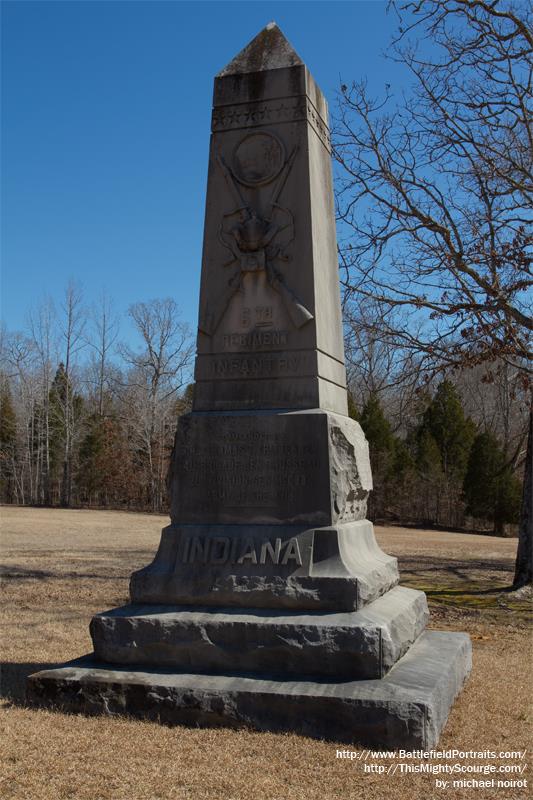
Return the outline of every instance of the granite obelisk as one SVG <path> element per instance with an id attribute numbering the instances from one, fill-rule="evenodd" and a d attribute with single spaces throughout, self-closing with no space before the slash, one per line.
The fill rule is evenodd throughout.
<path id="1" fill-rule="evenodd" d="M 29 678 L 29 695 L 34 702 L 84 711 L 125 712 L 175 723 L 249 725 L 388 747 L 429 747 L 435 744 L 470 667 L 470 642 L 464 634 L 423 632 L 429 615 L 424 593 L 400 587 L 396 560 L 379 550 L 365 505 L 372 485 L 367 443 L 359 425 L 348 417 L 330 155 L 327 104 L 308 70 L 276 25 L 271 22 L 215 79 L 206 207 L 193 411 L 179 419 L 169 477 L 172 523 L 164 530 L 155 560 L 130 578 L 131 605 L 95 615 L 90 625 L 95 654 Z"/>

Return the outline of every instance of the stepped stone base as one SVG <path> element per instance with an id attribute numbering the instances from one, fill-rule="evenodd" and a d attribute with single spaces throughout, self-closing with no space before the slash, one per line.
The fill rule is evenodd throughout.
<path id="1" fill-rule="evenodd" d="M 252 609 L 186 608 L 162 606 L 127 606 L 96 615 L 91 622 L 91 633 L 96 657 L 102 661 L 117 664 L 153 665 L 198 671 L 232 671 L 307 676 L 328 676 L 339 679 L 381 678 L 407 650 L 424 629 L 429 616 L 425 593 L 402 587 L 397 587 L 360 611 L 345 613 L 298 612 Z"/>
<path id="2" fill-rule="evenodd" d="M 28 679 L 27 698 L 33 704 L 81 713 L 128 714 L 169 724 L 185 724 L 197 726 L 248 726 L 267 731 L 290 731 L 313 737 L 385 748 L 428 749 L 436 745 L 454 699 L 460 690 L 471 668 L 471 645 L 467 634 L 425 631 L 383 679 L 335 682 L 304 680 L 282 680 L 250 674 L 200 675 L 142 668 L 118 667 L 99 662 L 90 656 L 70 663 L 61 668 L 36 673 Z"/>

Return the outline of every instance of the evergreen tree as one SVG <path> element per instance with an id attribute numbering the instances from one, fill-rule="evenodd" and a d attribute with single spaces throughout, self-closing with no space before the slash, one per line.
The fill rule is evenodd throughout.
<path id="1" fill-rule="evenodd" d="M 379 459 L 384 458 L 388 459 L 392 455 L 394 447 L 394 439 L 390 425 L 385 416 L 378 398 L 374 393 L 371 393 L 363 409 L 359 420 L 369 444 L 371 456 Z"/>
<path id="2" fill-rule="evenodd" d="M 423 423 L 415 432 L 411 446 L 414 452 L 414 460 L 420 477 L 426 480 L 440 481 L 443 476 L 441 458 L 441 451 L 434 437 Z"/>
<path id="3" fill-rule="evenodd" d="M 413 492 L 417 495 L 417 482 L 416 465 L 409 448 L 407 442 L 394 436 L 394 446 L 387 484 L 389 505 L 394 517 L 398 521 L 406 521 L 411 520 L 415 517 L 413 503 Z"/>
<path id="4" fill-rule="evenodd" d="M 7 381 L 2 381 L 0 389 L 0 495 L 3 502 L 13 502 L 14 492 L 13 484 L 16 449 L 17 420 L 10 390 Z"/>
<path id="5" fill-rule="evenodd" d="M 469 419 L 465 417 L 460 398 L 454 385 L 449 380 L 444 380 L 439 386 L 433 399 L 423 415 L 423 426 L 434 440 L 439 450 L 442 471 L 449 481 L 462 481 L 466 471 L 470 450 L 475 433 L 474 425 Z"/>
<path id="6" fill-rule="evenodd" d="M 420 479 L 424 488 L 424 518 L 427 523 L 433 522 L 459 525 L 463 523 L 462 486 L 474 433 L 474 425 L 464 414 L 460 398 L 455 387 L 450 381 L 444 380 L 438 387 L 422 416 L 421 424 L 413 434 L 414 454 Z"/>
<path id="7" fill-rule="evenodd" d="M 496 438 L 490 432 L 483 432 L 475 437 L 471 450 L 463 486 L 467 513 L 479 519 L 492 520 L 496 533 L 502 533 L 504 523 L 518 522 L 521 494 L 521 484 L 506 464 L 504 454 Z"/>
<path id="8" fill-rule="evenodd" d="M 444 479 L 441 462 L 441 455 L 439 447 L 435 439 L 423 422 L 420 426 L 414 431 L 408 439 L 408 444 L 416 469 L 416 487 L 413 499 L 413 508 L 418 519 L 428 525 L 439 521 L 440 501 Z"/>
<path id="9" fill-rule="evenodd" d="M 384 414 L 377 395 L 371 393 L 361 413 L 359 421 L 369 444 L 370 459 L 374 482 L 374 490 L 370 498 L 369 509 L 374 518 L 383 516 L 387 514 L 391 490 L 391 481 L 393 477 L 393 467 L 395 451 L 395 442 L 390 425 Z"/>
<path id="10" fill-rule="evenodd" d="M 54 494 L 58 497 L 59 491 L 58 485 L 61 479 L 65 433 L 65 405 L 67 401 L 67 379 L 64 366 L 61 361 L 56 371 L 49 393 L 49 442 L 50 464 L 50 480 L 57 490 Z"/>
<path id="11" fill-rule="evenodd" d="M 87 421 L 87 427 L 85 435 L 81 442 L 79 452 L 79 466 L 77 483 L 82 493 L 82 499 L 91 504 L 92 499 L 97 497 L 105 484 L 106 475 L 101 471 L 101 462 L 105 444 L 104 418 L 98 412 L 94 412 Z"/>
<path id="12" fill-rule="evenodd" d="M 139 490 L 137 477 L 129 456 L 128 447 L 125 434 L 117 418 L 112 415 L 102 417 L 97 410 L 88 419 L 86 425 L 86 433 L 79 447 L 79 460 L 76 481 L 82 501 L 92 505 L 129 505 L 131 500 Z"/>
<path id="13" fill-rule="evenodd" d="M 17 421 L 9 386 L 6 381 L 0 388 L 0 448 L 3 452 L 11 450 L 14 447 L 16 439 L 16 427 Z"/>
<path id="14" fill-rule="evenodd" d="M 352 394 L 349 390 L 347 393 L 348 411 L 348 416 L 353 419 L 359 422 L 360 419 L 356 404 Z"/>
<path id="15" fill-rule="evenodd" d="M 62 505 L 70 505 L 72 486 L 72 479 L 75 455 L 74 448 L 74 433 L 78 427 L 80 419 L 83 413 L 83 398 L 79 395 L 75 394 L 62 361 L 58 367 L 51 386 L 49 398 L 50 458 L 50 467 L 51 477 L 55 479 Z"/>
<path id="16" fill-rule="evenodd" d="M 416 468 L 416 464 L 409 449 L 407 442 L 397 437 L 394 437 L 393 459 L 392 470 L 395 479 L 398 484 L 403 484 L 412 477 Z"/>

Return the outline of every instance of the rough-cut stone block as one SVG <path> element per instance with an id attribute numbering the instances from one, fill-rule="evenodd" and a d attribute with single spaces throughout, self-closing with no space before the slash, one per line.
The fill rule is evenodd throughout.
<path id="1" fill-rule="evenodd" d="M 171 494 L 171 520 L 177 524 L 240 524 L 326 526 L 365 518 L 367 498 L 372 485 L 367 442 L 358 423 L 346 417 L 319 410 L 306 412 L 238 413 L 192 413 L 181 417 L 178 423 L 169 479 Z"/>
<path id="2" fill-rule="evenodd" d="M 291 731 L 312 737 L 384 748 L 427 749 L 435 746 L 448 717 L 449 711 L 471 668 L 471 644 L 466 634 L 426 631 L 383 679 L 341 682 L 298 680 L 287 681 L 249 675 L 203 675 L 143 669 L 114 668 L 88 657 L 70 663 L 61 668 L 36 673 L 28 680 L 27 697 L 33 704 L 81 713 L 128 714 L 172 724 L 220 726 L 250 726 L 267 731 Z"/>
<path id="3" fill-rule="evenodd" d="M 424 593 L 402 587 L 397 587 L 361 611 L 346 613 L 311 612 L 306 614 L 274 611 L 193 608 L 131 605 L 98 614 L 92 619 L 90 628 L 96 658 L 109 663 L 147 665 L 218 672 L 234 670 L 285 675 L 328 676 L 335 679 L 381 678 L 406 651 L 424 629 L 428 618 L 427 602 Z"/>
<path id="4" fill-rule="evenodd" d="M 258 608 L 319 609 L 338 611 L 356 610 L 379 597 L 398 583 L 399 577 L 396 559 L 383 553 L 376 542 L 372 524 L 366 519 L 329 528 L 310 529 L 294 526 L 171 525 L 163 530 L 159 549 L 152 564 L 132 574 L 130 584 L 131 602 L 179 605 L 230 606 Z"/>

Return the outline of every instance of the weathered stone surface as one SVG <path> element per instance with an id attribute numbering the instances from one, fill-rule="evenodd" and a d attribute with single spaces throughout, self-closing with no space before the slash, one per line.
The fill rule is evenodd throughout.
<path id="1" fill-rule="evenodd" d="M 327 103 L 309 72 L 275 24 L 263 30 L 215 79 L 203 250 L 194 410 L 322 408 L 343 414 L 347 413 L 345 372 L 332 185 Z"/>
<path id="2" fill-rule="evenodd" d="M 350 611 L 359 609 L 396 585 L 399 579 L 396 559 L 382 552 L 376 542 L 372 524 L 366 519 L 325 528 L 303 528 L 299 526 L 249 525 L 171 525 L 163 530 L 159 549 L 152 564 L 132 574 L 130 584 L 131 602 L 142 603 L 269 608 L 343 610 Z"/>
<path id="3" fill-rule="evenodd" d="M 354 610 L 375 599 L 398 582 L 397 562 L 378 548 L 370 522 L 364 520 L 368 494 L 372 485 L 367 443 L 359 424 L 346 417 L 317 409 L 313 411 L 245 413 L 190 413 L 179 420 L 169 477 L 172 525 L 163 532 L 160 548 L 153 563 L 131 577 L 131 598 L 136 603 L 227 605 L 311 609 Z"/>
<path id="4" fill-rule="evenodd" d="M 224 69 L 219 72 L 218 77 L 236 74 L 240 75 L 255 72 L 267 71 L 294 66 L 303 65 L 303 62 L 286 39 L 275 22 L 270 22 L 249 44 L 238 53 Z"/>
<path id="5" fill-rule="evenodd" d="M 372 483 L 367 444 L 359 424 L 348 418 L 331 169 L 327 104 L 308 71 L 275 24 L 269 26 L 217 75 L 214 87 L 193 409 L 179 421 L 169 478 L 172 524 L 164 529 L 155 561 L 132 575 L 130 589 L 133 606 L 97 615 L 90 626 L 99 658 L 128 665 L 127 669 L 90 658 L 29 677 L 28 696 L 33 702 L 81 712 L 128 713 L 166 722 L 200 725 L 248 725 L 382 747 L 429 748 L 436 744 L 452 703 L 470 669 L 471 647 L 466 635 L 422 631 L 428 615 L 425 595 L 398 587 L 397 561 L 378 548 L 371 523 L 364 519 Z"/>
<path id="6" fill-rule="evenodd" d="M 250 726 L 260 730 L 296 732 L 311 737 L 384 748 L 427 749 L 434 747 L 446 722 L 450 708 L 471 669 L 471 647 L 469 637 L 464 634 L 426 631 L 383 679 L 335 682 L 304 680 L 282 680 L 235 673 L 224 675 L 206 675 L 110 666 L 89 657 L 70 663 L 59 669 L 43 671 L 30 677 L 27 688 L 27 701 L 37 705 L 84 713 L 127 714 L 171 724 L 184 724 L 198 726 Z"/>
<path id="7" fill-rule="evenodd" d="M 367 498 L 372 485 L 367 442 L 358 423 L 346 417 L 317 410 L 305 412 L 276 412 L 256 414 L 235 413 L 221 414 L 189 414 L 179 418 L 169 478 L 171 497 L 171 519 L 176 524 L 220 524 L 325 526 L 365 518 Z"/>
<path id="8" fill-rule="evenodd" d="M 96 615 L 91 622 L 91 633 L 96 658 L 108 663 L 147 665 L 218 672 L 232 670 L 283 675 L 326 676 L 337 679 L 381 678 L 406 651 L 424 629 L 428 618 L 427 602 L 424 593 L 401 587 L 397 587 L 361 611 L 348 613 L 293 613 L 270 611 L 160 606 L 127 606 Z"/>

